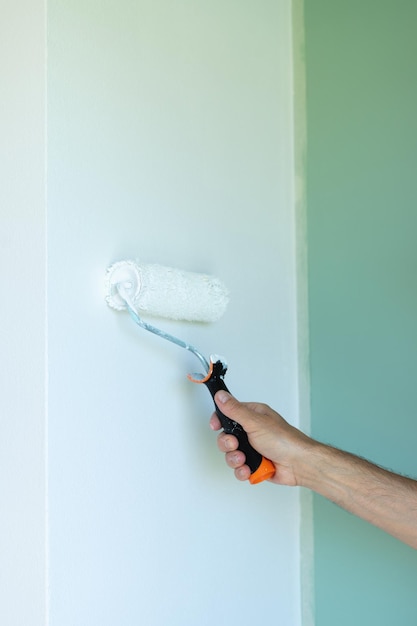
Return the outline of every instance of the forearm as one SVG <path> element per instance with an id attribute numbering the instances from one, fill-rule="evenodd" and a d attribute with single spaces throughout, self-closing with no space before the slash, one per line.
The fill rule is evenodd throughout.
<path id="1" fill-rule="evenodd" d="M 272 482 L 283 485 L 307 487 L 334 502 L 351 513 L 364 519 L 417 549 L 417 481 L 390 472 L 354 455 L 314 441 L 292 426 L 267 405 L 256 403 L 241 403 L 224 391 L 216 393 L 216 403 L 225 415 L 241 424 L 246 431 L 253 447 L 274 463 L 276 470 Z M 221 451 L 226 453 L 226 463 L 235 470 L 236 477 L 240 480 L 248 480 L 251 471 L 245 463 L 245 455 L 238 449 L 238 441 L 233 435 L 222 433 L 217 440 Z M 222 424 L 214 413 L 211 422 L 213 430 L 219 430 Z"/>
<path id="2" fill-rule="evenodd" d="M 314 442 L 300 465 L 298 481 L 300 485 L 311 489 L 352 513 L 379 527 L 404 542 L 417 549 L 417 481 L 390 472 L 351 454 Z"/>

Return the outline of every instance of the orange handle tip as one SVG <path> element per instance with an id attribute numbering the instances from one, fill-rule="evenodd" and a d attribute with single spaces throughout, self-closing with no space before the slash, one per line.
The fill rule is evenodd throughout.
<path id="1" fill-rule="evenodd" d="M 257 484 L 261 482 L 269 479 L 273 477 L 275 473 L 275 467 L 273 463 L 269 459 L 262 457 L 261 463 L 257 469 L 250 475 L 249 482 L 252 484 Z"/>

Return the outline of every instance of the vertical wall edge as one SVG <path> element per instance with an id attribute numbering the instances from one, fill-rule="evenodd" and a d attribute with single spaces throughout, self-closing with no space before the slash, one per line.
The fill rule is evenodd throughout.
<path id="1" fill-rule="evenodd" d="M 293 102 L 294 156 L 294 192 L 297 295 L 298 390 L 300 428 L 309 434 L 311 426 L 310 395 L 308 291 L 307 219 L 306 200 L 306 161 L 307 139 L 306 98 L 304 16 L 304 0 L 292 0 Z M 303 626 L 314 626 L 314 548 L 313 525 L 313 494 L 306 490 L 300 490 L 300 575 L 301 597 L 301 618 Z"/>

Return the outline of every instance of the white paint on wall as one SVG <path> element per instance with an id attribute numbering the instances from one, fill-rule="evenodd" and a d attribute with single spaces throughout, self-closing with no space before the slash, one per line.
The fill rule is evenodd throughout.
<path id="1" fill-rule="evenodd" d="M 50 528 L 50 626 L 135 624 L 182 626 L 262 621 L 300 624 L 299 553 L 299 507 L 297 490 L 237 483 L 218 452 L 207 422 L 213 408 L 207 391 L 188 382 L 185 375 L 200 368 L 192 355 L 136 328 L 127 316 L 110 310 L 104 305 L 102 283 L 105 269 L 112 261 L 139 255 L 142 260 L 216 274 L 230 287 L 232 299 L 226 316 L 214 326 L 162 322 L 164 328 L 192 342 L 205 353 L 223 353 L 231 364 L 227 384 L 240 399 L 266 401 L 297 422 L 296 311 L 291 109 L 291 25 L 290 2 L 245 4 L 238 2 L 72 2 L 49 2 L 48 67 L 49 424 Z"/>
<path id="2" fill-rule="evenodd" d="M 0 39 L 0 80 L 2 87 L 0 110 L 0 261 L 1 269 L 0 348 L 0 507 L 0 623 L 9 626 L 44 626 L 46 617 L 45 447 L 45 364 L 46 312 L 45 189 L 45 8 L 43 2 L 23 0 L 1 2 Z"/>
<path id="3" fill-rule="evenodd" d="M 2 192 L 2 267 L 14 267 L 3 283 L 13 302 L 3 309 L 2 347 L 9 358 L 2 363 L 3 401 L 1 471 L 3 511 L 2 534 L 2 623 L 38 625 L 49 619 L 50 626 L 144 623 L 150 626 L 241 623 L 263 620 L 298 625 L 300 621 L 298 491 L 265 484 L 254 487 L 236 482 L 222 459 L 206 422 L 213 408 L 207 391 L 188 382 L 184 374 L 200 367 L 191 355 L 136 328 L 127 316 L 110 311 L 104 304 L 102 284 L 105 269 L 114 260 L 140 255 L 141 259 L 216 274 L 228 284 L 233 299 L 222 321 L 212 326 L 164 322 L 164 327 L 195 344 L 205 353 L 224 353 L 230 364 L 227 384 L 240 399 L 266 401 L 298 424 L 295 238 L 293 188 L 290 2 L 178 2 L 153 1 L 97 3 L 91 0 L 50 1 L 48 7 L 48 194 L 49 608 L 45 603 L 45 333 L 44 5 L 7 3 L 8 13 L 20 29 L 20 38 L 11 37 L 7 19 L 1 44 L 15 61 L 2 66 L 11 85 L 2 124 L 6 145 L 17 149 L 5 153 L 2 169 L 13 183 Z M 26 304 L 31 303 L 29 325 Z"/>

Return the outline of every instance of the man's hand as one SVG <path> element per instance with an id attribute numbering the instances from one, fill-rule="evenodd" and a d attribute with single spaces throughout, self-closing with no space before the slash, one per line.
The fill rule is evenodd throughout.
<path id="1" fill-rule="evenodd" d="M 302 464 L 302 457 L 307 446 L 314 444 L 311 440 L 295 428 L 291 426 L 277 413 L 265 404 L 255 403 L 241 403 L 225 391 L 219 391 L 214 398 L 219 408 L 226 416 L 239 423 L 247 433 L 251 445 L 261 454 L 272 461 L 275 466 L 276 472 L 271 481 L 278 484 L 292 486 L 298 485 L 297 470 L 298 463 Z M 236 436 L 222 432 L 218 437 L 218 447 L 226 456 L 226 463 L 234 469 L 237 480 L 247 480 L 250 475 L 250 469 L 245 463 L 245 454 L 237 449 L 238 441 Z M 213 430 L 219 430 L 221 425 L 217 415 L 213 414 L 210 421 L 210 425 Z"/>

